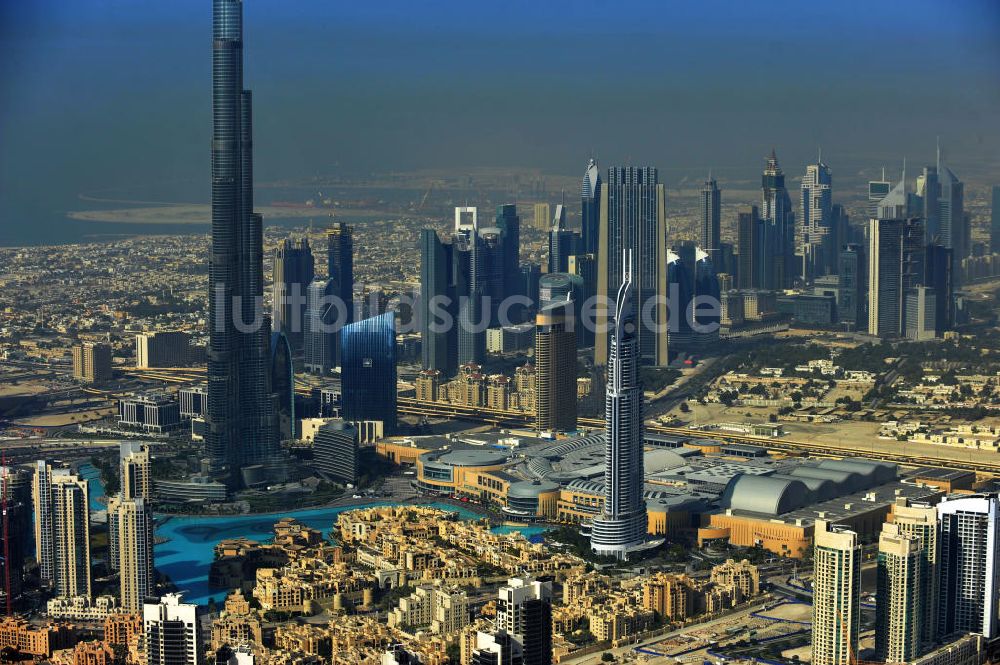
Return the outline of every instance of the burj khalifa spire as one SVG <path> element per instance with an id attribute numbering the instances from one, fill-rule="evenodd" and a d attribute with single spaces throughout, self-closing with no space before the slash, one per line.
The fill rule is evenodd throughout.
<path id="1" fill-rule="evenodd" d="M 243 88 L 243 6 L 241 0 L 213 0 L 213 132 L 211 153 L 212 195 L 209 313 L 208 386 L 205 439 L 206 453 L 214 471 L 238 485 L 240 468 L 274 459 L 278 447 L 275 411 L 270 395 L 268 364 L 268 328 L 262 315 L 263 275 L 262 218 L 253 211 L 252 92 Z"/>

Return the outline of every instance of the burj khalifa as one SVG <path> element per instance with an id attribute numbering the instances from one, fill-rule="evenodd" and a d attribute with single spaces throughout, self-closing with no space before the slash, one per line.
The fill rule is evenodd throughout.
<path id="1" fill-rule="evenodd" d="M 276 411 L 271 395 L 268 366 L 269 328 L 262 314 L 263 274 L 262 217 L 253 212 L 252 92 L 243 88 L 243 11 L 242 0 L 213 0 L 213 131 L 211 153 L 212 193 L 209 313 L 208 386 L 205 435 L 206 452 L 214 474 L 228 477 L 230 484 L 239 485 L 242 468 L 273 460 L 278 450 Z"/>

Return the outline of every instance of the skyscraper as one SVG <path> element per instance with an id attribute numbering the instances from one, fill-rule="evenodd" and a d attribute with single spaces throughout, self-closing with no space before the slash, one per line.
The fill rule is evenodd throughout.
<path id="1" fill-rule="evenodd" d="M 154 540 L 154 520 L 151 507 L 145 498 L 122 499 L 116 506 L 117 517 L 116 522 L 118 541 L 118 567 L 120 579 L 120 594 L 122 608 L 129 612 L 139 612 L 145 599 L 154 592 L 155 578 L 153 558 Z"/>
<path id="2" fill-rule="evenodd" d="M 905 336 L 909 339 L 917 341 L 932 339 L 936 336 L 936 322 L 937 296 L 934 289 L 926 286 L 919 285 L 909 289 L 906 294 L 905 301 Z"/>
<path id="3" fill-rule="evenodd" d="M 718 341 L 718 313 L 713 308 L 704 306 L 719 302 L 720 292 L 718 280 L 710 256 L 691 241 L 684 241 L 677 244 L 674 251 L 668 253 L 668 289 L 671 296 L 671 324 L 669 332 L 670 348 L 676 352 L 694 353 L 710 347 Z"/>
<path id="4" fill-rule="evenodd" d="M 439 370 L 444 378 L 453 376 L 458 366 L 457 341 L 457 327 L 454 320 L 457 310 L 456 294 L 454 280 L 453 243 L 443 243 L 433 229 L 423 229 L 421 233 L 421 291 L 419 317 L 421 332 L 422 369 Z"/>
<path id="5" fill-rule="evenodd" d="M 535 347 L 537 429 L 541 431 L 575 431 L 577 422 L 576 379 L 577 375 L 575 321 L 572 300 L 568 299 L 548 304 L 539 311 L 536 318 Z"/>
<path id="6" fill-rule="evenodd" d="M 53 583 L 55 579 L 55 552 L 52 499 L 52 485 L 53 469 L 48 463 L 39 459 L 35 464 L 32 489 L 34 517 L 34 526 L 35 558 L 39 566 L 39 575 L 43 582 Z"/>
<path id="7" fill-rule="evenodd" d="M 536 229 L 545 231 L 550 228 L 551 214 L 550 204 L 546 203 L 536 203 L 534 206 L 534 226 Z"/>
<path id="8" fill-rule="evenodd" d="M 922 628 L 921 641 L 925 644 L 933 643 L 937 634 L 937 619 L 939 590 L 938 586 L 939 568 L 939 524 L 936 507 L 927 503 L 911 504 L 906 499 L 898 499 L 893 509 L 894 523 L 898 528 L 900 533 L 908 534 L 919 539 L 922 560 L 920 589 L 921 605 L 921 617 L 919 621 Z"/>
<path id="9" fill-rule="evenodd" d="M 837 230 L 834 223 L 832 206 L 832 178 L 830 168 L 820 161 L 815 164 L 808 165 L 801 186 L 801 212 L 802 218 L 800 222 L 799 246 L 802 259 L 801 275 L 806 281 L 824 275 L 836 272 Z"/>
<path id="10" fill-rule="evenodd" d="M 601 200 L 601 189 L 602 183 L 599 169 L 596 160 L 590 158 L 582 183 L 581 215 L 582 239 L 582 252 L 596 256 L 599 250 L 599 239 Z"/>
<path id="11" fill-rule="evenodd" d="M 336 221 L 327 228 L 327 254 L 328 278 L 332 283 L 333 295 L 343 303 L 346 314 L 345 325 L 355 320 L 353 292 L 354 283 L 353 272 L 353 227 Z"/>
<path id="12" fill-rule="evenodd" d="M 580 278 L 582 283 L 581 304 L 586 303 L 596 296 L 597 290 L 597 262 L 594 254 L 578 254 L 569 257 L 568 266 L 568 273 Z M 594 346 L 594 333 L 593 326 L 582 324 L 582 317 L 578 317 L 578 324 L 576 328 L 577 338 L 577 344 L 579 348 L 588 348 Z M 582 309 L 576 310 L 582 313 Z"/>
<path id="13" fill-rule="evenodd" d="M 1000 253 L 1000 185 L 994 185 L 991 190 L 991 214 L 990 237 L 990 251 L 993 253 Z"/>
<path id="14" fill-rule="evenodd" d="M 602 513 L 593 520 L 591 532 L 591 547 L 596 553 L 626 559 L 630 551 L 642 546 L 646 540 L 647 526 L 647 512 L 643 494 L 643 391 L 638 379 L 640 360 L 636 321 L 632 261 L 629 255 L 627 262 L 623 261 L 622 280 L 617 294 L 606 389 L 604 503 Z"/>
<path id="15" fill-rule="evenodd" d="M 566 228 L 566 211 L 563 204 L 557 205 L 552 227 L 549 233 L 548 273 L 563 273 L 568 271 L 568 265 L 569 257 L 576 253 L 576 234 Z"/>
<path id="16" fill-rule="evenodd" d="M 356 428 L 343 420 L 335 419 L 320 426 L 314 436 L 314 463 L 317 470 L 338 482 L 355 484 L 358 482 L 359 466 L 358 433 Z"/>
<path id="17" fill-rule="evenodd" d="M 881 179 L 869 181 L 868 186 L 868 206 L 867 210 L 868 214 L 868 218 L 878 217 L 878 206 L 880 201 L 889 193 L 892 188 L 891 182 L 886 179 L 884 166 L 883 166 Z"/>
<path id="18" fill-rule="evenodd" d="M 113 377 L 112 353 L 110 345 L 88 341 L 73 346 L 71 350 L 73 374 L 74 379 L 87 383 L 99 383 L 108 381 Z"/>
<path id="19" fill-rule="evenodd" d="M 773 149 L 762 175 L 762 205 L 760 211 L 761 217 L 765 224 L 765 232 L 767 249 L 764 253 L 768 263 L 765 273 L 766 281 L 762 288 L 779 289 L 790 286 L 796 272 L 793 268 L 794 260 L 794 215 L 789 195 L 785 186 L 785 177 Z"/>
<path id="20" fill-rule="evenodd" d="M 462 229 L 453 236 L 453 256 L 452 265 L 454 277 L 455 296 L 457 300 L 455 322 L 457 341 L 457 359 L 459 365 L 469 363 L 482 364 L 486 352 L 485 345 L 489 313 L 483 311 L 482 292 L 482 281 L 477 275 L 482 263 L 482 254 L 480 237 L 477 229 Z"/>
<path id="21" fill-rule="evenodd" d="M 896 524 L 888 523 L 883 526 L 878 545 L 875 648 L 877 661 L 888 663 L 907 663 L 920 656 L 923 613 L 922 606 L 925 600 L 922 594 L 923 560 L 920 537 L 903 532 Z"/>
<path id="22" fill-rule="evenodd" d="M 922 283 L 924 276 L 924 228 L 921 220 L 916 218 L 904 219 L 888 218 L 870 220 L 868 256 L 868 333 L 882 337 L 899 337 L 905 335 L 906 313 L 906 297 L 910 289 Z"/>
<path id="23" fill-rule="evenodd" d="M 500 588 L 497 606 L 496 623 L 496 631 L 508 633 L 520 644 L 521 648 L 523 665 L 550 665 L 552 661 L 552 592 L 551 583 L 521 578 L 511 578 L 507 585 Z"/>
<path id="24" fill-rule="evenodd" d="M 865 287 L 867 286 L 866 269 L 862 245 L 850 243 L 843 246 L 839 254 L 838 313 L 839 321 L 849 330 L 867 329 L 867 320 L 865 314 Z"/>
<path id="25" fill-rule="evenodd" d="M 939 226 L 936 234 L 928 236 L 932 239 L 939 236 L 939 243 L 952 251 L 952 274 L 958 277 L 962 260 L 969 256 L 971 247 L 969 223 L 964 210 L 964 185 L 948 167 L 939 165 L 938 169 L 940 197 L 938 204 Z"/>
<path id="26" fill-rule="evenodd" d="M 262 217 L 253 212 L 252 93 L 243 89 L 242 0 L 213 0 L 213 103 L 211 252 L 209 266 L 209 302 L 208 401 L 205 419 L 205 447 L 213 470 L 226 473 L 235 482 L 237 468 L 273 459 L 278 450 L 275 416 L 271 404 L 267 360 L 269 331 L 258 319 L 263 290 Z M 246 332 L 237 326 L 237 318 L 250 328 Z"/>
<path id="27" fill-rule="evenodd" d="M 520 257 L 520 221 L 515 204 L 505 204 L 497 206 L 495 225 L 501 232 L 503 248 L 503 297 L 509 297 L 520 294 L 521 282 L 519 275 Z"/>
<path id="28" fill-rule="evenodd" d="M 860 585 L 862 548 L 857 534 L 841 526 L 833 525 L 824 520 L 816 520 L 814 530 L 814 555 L 812 665 L 851 665 L 855 660 L 858 650 L 858 640 L 860 625 Z"/>
<path id="29" fill-rule="evenodd" d="M 197 616 L 197 605 L 183 603 L 181 594 L 174 593 L 165 595 L 156 602 L 146 602 L 142 608 L 143 624 L 148 665 L 199 665 L 202 661 L 202 644 L 200 623 Z"/>
<path id="30" fill-rule="evenodd" d="M 297 437 L 296 426 L 294 380 L 294 369 L 291 346 L 285 334 L 281 332 L 273 332 L 270 337 L 269 352 L 269 365 L 270 381 L 272 392 L 272 401 L 276 408 L 277 430 L 279 438 L 283 441 L 292 439 Z"/>
<path id="31" fill-rule="evenodd" d="M 395 316 L 392 311 L 381 315 L 347 325 L 341 331 L 341 349 L 342 367 L 341 374 L 343 418 L 348 421 L 381 421 L 387 434 L 392 432 L 396 425 L 397 387 Z"/>
<path id="32" fill-rule="evenodd" d="M 721 244 L 721 192 L 715 179 L 710 176 L 705 182 L 701 191 L 700 214 L 701 218 L 700 233 L 700 246 L 717 266 L 719 262 L 719 252 Z"/>
<path id="33" fill-rule="evenodd" d="M 979 494 L 948 498 L 937 505 L 940 528 L 939 591 L 937 632 L 939 636 L 949 635 L 957 631 L 982 634 L 987 640 L 1000 636 L 1000 620 L 997 599 L 1000 595 L 1000 502 L 996 494 Z"/>
<path id="34" fill-rule="evenodd" d="M 331 279 L 316 279 L 307 288 L 307 303 L 304 339 L 303 367 L 306 372 L 323 375 L 330 373 L 337 364 L 337 337 L 340 327 L 344 325 L 347 315 L 344 302 L 338 299 L 336 282 Z"/>
<path id="35" fill-rule="evenodd" d="M 272 331 L 284 333 L 294 351 L 301 351 L 303 344 L 304 318 L 306 307 L 306 290 L 313 280 L 315 275 L 313 255 L 307 237 L 298 240 L 284 239 L 274 252 L 272 271 Z"/>
<path id="36" fill-rule="evenodd" d="M 738 256 L 737 283 L 739 289 L 765 288 L 765 275 L 768 262 L 765 227 L 764 223 L 760 218 L 757 206 L 741 206 L 737 214 Z"/>
<path id="37" fill-rule="evenodd" d="M 657 169 L 649 167 L 616 167 L 609 169 L 608 182 L 602 187 L 601 198 L 600 239 L 598 257 L 598 296 L 608 299 L 618 292 L 624 273 L 623 256 L 633 255 L 634 267 L 630 292 L 635 301 L 634 308 L 643 315 L 636 319 L 635 341 L 641 362 L 647 365 L 664 366 L 668 364 L 667 312 L 667 263 L 665 203 L 665 186 L 659 182 Z M 595 349 L 595 363 L 603 365 L 608 363 L 609 335 L 606 323 L 614 315 L 598 303 Z M 649 316 L 649 325 L 642 323 Z"/>
<path id="38" fill-rule="evenodd" d="M 152 485 L 148 444 L 132 441 L 120 443 L 119 452 L 120 484 L 122 495 L 124 499 L 144 498 L 148 499 L 152 497 L 151 489 Z"/>
<path id="39" fill-rule="evenodd" d="M 91 573 L 89 519 L 89 497 L 87 481 L 71 474 L 66 470 L 59 470 L 51 475 L 51 514 L 55 593 L 59 597 L 91 596 Z"/>

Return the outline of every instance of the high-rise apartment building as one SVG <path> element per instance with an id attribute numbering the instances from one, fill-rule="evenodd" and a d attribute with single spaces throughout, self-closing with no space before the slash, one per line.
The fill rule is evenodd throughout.
<path id="1" fill-rule="evenodd" d="M 576 325 L 572 299 L 546 305 L 537 313 L 535 335 L 536 398 L 536 428 L 541 431 L 566 432 L 575 430 L 577 417 L 576 386 Z"/>
<path id="2" fill-rule="evenodd" d="M 856 661 L 860 624 L 860 583 L 862 550 L 858 534 L 843 527 L 831 524 L 824 520 L 816 520 L 814 530 L 814 554 L 812 660 L 812 665 L 851 665 Z"/>
<path id="3" fill-rule="evenodd" d="M 32 494 L 33 498 L 35 557 L 39 567 L 39 575 L 43 582 L 53 583 L 55 579 L 55 544 L 53 520 L 52 493 L 52 479 L 54 471 L 49 463 L 39 460 L 35 464 L 33 479 Z"/>
<path id="4" fill-rule="evenodd" d="M 602 512 L 592 521 L 591 546 L 596 553 L 626 559 L 629 553 L 645 543 L 647 536 L 647 512 L 643 494 L 643 391 L 638 379 L 638 369 L 641 362 L 636 327 L 635 298 L 631 256 L 629 256 L 617 295 L 614 324 L 612 330 L 605 409 L 605 434 L 606 440 L 604 486 L 605 498 Z"/>
<path id="5" fill-rule="evenodd" d="M 134 498 L 117 501 L 115 522 L 118 542 L 118 568 L 120 580 L 120 591 L 121 607 L 128 612 L 140 612 L 146 598 L 154 592 L 155 586 L 154 557 L 154 516 L 149 502 L 143 498 Z"/>
<path id="6" fill-rule="evenodd" d="M 801 269 L 801 276 L 808 281 L 827 274 L 834 274 L 837 268 L 838 230 L 833 217 L 832 190 L 832 177 L 829 167 L 821 162 L 808 165 L 801 186 L 799 241 L 799 250 L 802 262 Z"/>
<path id="7" fill-rule="evenodd" d="M 338 333 L 347 320 L 346 304 L 337 297 L 337 286 L 334 280 L 317 279 L 307 287 L 307 306 L 305 317 L 303 367 L 306 372 L 321 375 L 330 373 L 337 365 L 337 345 Z"/>
<path id="8" fill-rule="evenodd" d="M 700 245 L 715 264 L 719 265 L 720 258 L 719 253 L 721 246 L 721 191 L 716 180 L 710 176 L 702 188 L 699 211 L 700 215 Z"/>
<path id="9" fill-rule="evenodd" d="M 515 204 L 504 204 L 497 207 L 495 219 L 495 225 L 501 232 L 503 251 L 502 271 L 503 275 L 503 298 L 521 294 L 521 282 L 519 273 L 520 261 L 520 221 Z"/>
<path id="10" fill-rule="evenodd" d="M 552 661 L 552 592 L 551 583 L 521 578 L 511 578 L 506 585 L 500 588 L 497 605 L 496 626 L 497 631 L 509 634 L 520 644 L 523 665 L 550 665 Z"/>
<path id="11" fill-rule="evenodd" d="M 202 661 L 202 644 L 200 623 L 197 614 L 197 605 L 183 603 L 181 594 L 167 594 L 159 599 L 159 602 L 145 602 L 142 611 L 147 665 L 199 665 Z"/>
<path id="12" fill-rule="evenodd" d="M 1000 595 L 1000 500 L 996 494 L 951 496 L 937 505 L 940 528 L 938 617 L 937 632 L 940 637 L 957 632 L 977 633 L 989 640 L 1000 636 L 1000 620 L 997 599 Z"/>
<path id="13" fill-rule="evenodd" d="M 887 663 L 903 663 L 910 662 L 920 655 L 924 599 L 922 589 L 924 559 L 920 537 L 904 532 L 895 524 L 887 523 L 883 528 L 878 544 L 875 642 L 876 660 Z"/>
<path id="14" fill-rule="evenodd" d="M 243 5 L 241 0 L 213 0 L 213 100 L 211 248 L 209 266 L 209 292 L 208 405 L 205 418 L 205 449 L 213 470 L 236 484 L 237 469 L 274 459 L 278 452 L 277 425 L 271 402 L 267 360 L 270 330 L 258 323 L 263 292 L 262 216 L 253 212 L 252 94 L 243 88 Z"/>
<path id="15" fill-rule="evenodd" d="M 349 423 L 339 419 L 335 419 L 320 426 L 314 436 L 314 464 L 316 469 L 326 476 L 338 482 L 354 484 L 358 483 L 360 454 L 357 429 Z"/>
<path id="16" fill-rule="evenodd" d="M 315 260 L 307 237 L 297 240 L 285 239 L 274 251 L 272 270 L 272 331 L 285 334 L 293 350 L 300 351 L 303 346 L 303 336 L 305 328 L 306 290 L 315 278 Z"/>
<path id="17" fill-rule="evenodd" d="M 341 330 L 341 357 L 342 417 L 348 421 L 382 421 L 386 433 L 390 433 L 396 425 L 397 383 L 395 326 L 394 312 L 387 313 L 350 324 Z"/>
<path id="18" fill-rule="evenodd" d="M 590 158 L 582 181 L 581 202 L 581 235 L 582 253 L 597 255 L 599 248 L 599 239 L 601 200 L 601 178 L 599 168 L 596 160 Z"/>
<path id="19" fill-rule="evenodd" d="M 771 289 L 779 289 L 790 286 L 797 272 L 793 267 L 795 261 L 794 240 L 795 221 L 790 198 L 785 185 L 785 178 L 773 149 L 762 175 L 762 202 L 760 214 L 765 226 L 765 248 L 764 255 L 767 264 L 763 271 L 765 282 L 761 287 Z"/>
<path id="20" fill-rule="evenodd" d="M 608 182 L 602 186 L 601 196 L 600 238 L 598 256 L 598 294 L 606 303 L 618 293 L 625 273 L 624 257 L 631 254 L 633 263 L 630 292 L 635 301 L 636 311 L 643 314 L 633 322 L 637 327 L 634 340 L 641 362 L 645 365 L 664 366 L 668 364 L 667 258 L 665 205 L 666 201 L 665 186 L 659 182 L 657 169 L 649 167 L 612 167 L 608 173 Z M 608 364 L 609 336 L 607 323 L 615 315 L 599 302 L 596 311 L 598 326 L 595 343 L 595 362 L 600 365 Z"/>
<path id="21" fill-rule="evenodd" d="M 150 499 L 152 495 L 151 490 L 152 484 L 151 480 L 150 457 L 148 445 L 144 443 L 132 441 L 120 443 L 119 454 L 120 476 L 120 485 L 123 498 L 128 500 L 138 498 Z"/>
<path id="22" fill-rule="evenodd" d="M 71 350 L 72 360 L 72 375 L 74 379 L 86 383 L 98 383 L 109 381 L 113 376 L 112 363 L 112 353 L 110 345 L 94 342 L 83 342 L 73 346 Z"/>
<path id="23" fill-rule="evenodd" d="M 60 469 L 51 475 L 51 516 L 53 556 L 53 583 L 57 597 L 91 596 L 91 572 L 89 518 L 89 495 L 87 481 Z"/>
<path id="24" fill-rule="evenodd" d="M 939 558 L 939 523 L 936 507 L 927 503 L 912 504 L 904 499 L 899 499 L 893 509 L 894 522 L 900 533 L 910 535 L 919 539 L 922 560 L 920 590 L 921 604 L 921 617 L 919 621 L 922 628 L 921 641 L 925 644 L 931 643 L 936 639 L 937 629 Z"/>

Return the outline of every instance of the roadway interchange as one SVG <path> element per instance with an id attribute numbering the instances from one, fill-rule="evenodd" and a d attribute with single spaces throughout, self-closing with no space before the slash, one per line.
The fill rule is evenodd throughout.
<path id="1" fill-rule="evenodd" d="M 806 453 L 812 456 L 837 458 L 857 456 L 888 461 L 908 466 L 924 466 L 975 471 L 986 474 L 1000 474 L 1000 461 L 960 460 L 943 456 L 897 453 L 879 450 L 863 445 L 816 443 L 795 439 L 758 437 L 717 430 L 704 430 L 665 426 L 654 422 L 646 422 L 646 432 L 690 439 L 708 439 L 759 446 L 770 450 L 793 453 Z M 431 418 L 456 418 L 489 424 L 500 427 L 513 427 L 531 425 L 532 417 L 521 412 L 459 406 L 455 405 L 419 402 L 412 398 L 399 397 L 398 402 L 398 412 L 402 415 L 413 415 Z M 603 419 L 579 418 L 578 425 L 583 428 L 600 428 L 604 426 Z"/>

